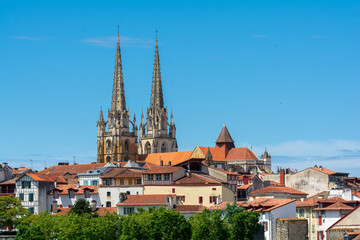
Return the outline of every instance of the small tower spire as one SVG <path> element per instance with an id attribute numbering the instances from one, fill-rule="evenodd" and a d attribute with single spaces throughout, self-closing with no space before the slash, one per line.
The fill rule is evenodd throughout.
<path id="1" fill-rule="evenodd" d="M 102 109 L 102 108 L 101 106 L 100 112 L 98 124 L 100 123 L 104 123 L 104 119 Z"/>
<path id="2" fill-rule="evenodd" d="M 152 86 L 151 99 L 150 108 L 164 108 L 163 98 L 162 85 L 161 76 L 160 65 L 159 54 L 157 33 L 156 36 L 156 40 L 155 53 L 154 60 L 153 75 Z"/>
<path id="3" fill-rule="evenodd" d="M 173 124 L 173 110 L 171 108 L 171 124 Z"/>
<path id="4" fill-rule="evenodd" d="M 118 32 L 117 39 L 117 45 L 116 54 L 115 67 L 114 76 L 113 89 L 112 98 L 111 111 L 122 111 L 126 110 L 125 94 L 124 87 L 123 76 L 122 65 L 121 56 L 120 45 L 119 34 Z"/>
<path id="5" fill-rule="evenodd" d="M 144 125 L 144 119 L 143 110 L 142 108 L 141 117 L 141 124 Z"/>

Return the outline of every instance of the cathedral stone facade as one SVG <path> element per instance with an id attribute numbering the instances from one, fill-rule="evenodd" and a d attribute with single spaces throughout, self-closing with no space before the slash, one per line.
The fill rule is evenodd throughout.
<path id="1" fill-rule="evenodd" d="M 143 113 L 141 117 L 141 122 L 139 128 L 139 136 L 138 153 L 143 154 L 167 152 L 176 152 L 178 148 L 176 138 L 176 129 L 175 125 L 173 121 L 173 115 L 171 111 L 170 124 L 168 121 L 168 115 L 167 108 L 164 107 L 160 66 L 158 45 L 158 41 L 156 38 L 156 43 L 155 52 L 151 96 L 150 105 L 147 109 L 147 116 L 145 123 Z"/>
<path id="2" fill-rule="evenodd" d="M 125 94 L 123 77 L 121 56 L 120 47 L 119 34 L 118 36 L 117 43 L 114 78 L 113 87 L 111 108 L 108 112 L 108 122 L 104 121 L 103 113 L 100 109 L 100 116 L 97 125 L 97 162 L 106 162 L 119 161 L 136 160 L 137 152 L 137 128 L 135 114 L 132 122 L 129 118 L 129 112 L 126 108 Z M 106 132 L 106 124 L 108 128 Z"/>
<path id="3" fill-rule="evenodd" d="M 150 105 L 147 109 L 146 123 L 142 112 L 141 122 L 139 128 L 139 143 L 138 140 L 138 132 L 135 115 L 131 122 L 129 112 L 126 108 L 125 94 L 122 67 L 119 36 L 118 34 L 116 54 L 114 80 L 113 87 L 111 108 L 108 112 L 108 122 L 104 121 L 103 113 L 100 109 L 100 115 L 97 124 L 97 162 L 114 162 L 132 160 L 137 160 L 137 154 L 143 154 L 165 152 L 172 152 L 177 151 L 176 130 L 173 120 L 173 115 L 171 112 L 170 124 L 168 120 L 168 114 L 167 110 L 164 106 L 161 77 L 158 44 L 157 38 L 156 40 L 154 66 L 152 83 L 151 98 Z"/>

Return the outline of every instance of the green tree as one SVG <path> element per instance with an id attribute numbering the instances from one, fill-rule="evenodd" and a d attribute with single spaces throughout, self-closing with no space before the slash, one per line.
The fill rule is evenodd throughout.
<path id="1" fill-rule="evenodd" d="M 0 221 L 1 225 L 2 225 L 9 228 L 9 230 L 12 230 L 14 226 L 15 226 L 19 223 L 19 219 L 20 217 L 28 215 L 29 213 L 28 209 L 25 209 L 21 204 L 20 200 L 11 195 L 7 195 L 9 196 L 1 196 L 0 199 Z"/>
<path id="2" fill-rule="evenodd" d="M 192 235 L 191 240 L 200 240 L 204 239 L 213 240 L 220 240 L 224 239 L 224 240 L 229 238 L 229 232 L 227 226 L 225 222 L 221 217 L 221 210 L 211 211 L 205 209 L 201 214 L 197 214 L 190 217 L 190 222 L 192 226 Z"/>
<path id="3" fill-rule="evenodd" d="M 250 211 L 245 211 L 243 207 L 239 206 L 235 204 L 229 205 L 231 204 L 227 204 L 225 216 L 226 221 L 230 224 L 230 232 L 231 236 L 230 239 L 235 240 L 252 240 L 254 235 L 259 232 L 260 228 L 259 219 L 260 214 L 254 211 L 248 212 Z"/>
<path id="4" fill-rule="evenodd" d="M 188 220 L 182 215 L 172 210 L 166 210 L 165 208 L 162 208 L 152 211 L 151 213 L 149 225 L 149 233 L 150 239 L 175 240 L 185 240 L 191 238 L 191 226 Z"/>
<path id="5" fill-rule="evenodd" d="M 92 208 L 90 206 L 89 202 L 84 199 L 78 199 L 75 203 L 71 208 L 69 212 L 69 214 L 73 214 L 72 213 L 79 215 L 86 214 L 91 214 L 92 212 Z"/>

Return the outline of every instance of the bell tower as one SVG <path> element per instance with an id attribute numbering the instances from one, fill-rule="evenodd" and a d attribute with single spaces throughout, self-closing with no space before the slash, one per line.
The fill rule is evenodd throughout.
<path id="1" fill-rule="evenodd" d="M 137 150 L 137 131 L 135 114 L 133 121 L 131 121 L 129 112 L 126 108 L 125 94 L 123 76 L 120 46 L 119 33 L 117 39 L 116 57 L 115 64 L 111 109 L 108 110 L 108 122 L 104 121 L 102 110 L 100 112 L 100 116 L 97 125 L 98 132 L 97 137 L 97 163 L 119 161 L 136 160 Z M 106 132 L 106 124 L 108 128 Z"/>
<path id="2" fill-rule="evenodd" d="M 139 128 L 139 138 L 138 153 L 141 154 L 155 153 L 166 152 L 173 152 L 177 151 L 176 128 L 173 119 L 173 114 L 171 111 L 170 122 L 169 124 L 168 118 L 168 114 L 167 110 L 164 106 L 161 76 L 159 55 L 158 44 L 158 40 L 156 36 L 156 41 L 154 61 L 150 106 L 147 110 L 146 122 L 144 122 L 144 117 L 142 112 L 141 122 Z"/>

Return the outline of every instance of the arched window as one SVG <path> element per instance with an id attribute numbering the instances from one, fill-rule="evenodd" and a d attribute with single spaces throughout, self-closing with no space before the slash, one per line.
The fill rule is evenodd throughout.
<path id="1" fill-rule="evenodd" d="M 149 142 L 148 141 L 145 145 L 145 152 L 146 154 L 150 154 L 151 152 L 151 146 Z"/>
<path id="2" fill-rule="evenodd" d="M 129 140 L 126 140 L 124 144 L 124 148 L 125 152 L 129 152 L 129 144 L 130 146 Z"/>
<path id="3" fill-rule="evenodd" d="M 111 141 L 110 140 L 106 140 L 108 141 L 106 142 L 108 151 L 112 150 L 111 149 Z"/>
<path id="4" fill-rule="evenodd" d="M 163 153 L 167 152 L 167 149 L 166 144 L 164 141 L 161 147 L 161 152 Z"/>

